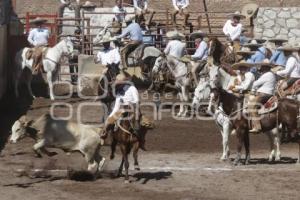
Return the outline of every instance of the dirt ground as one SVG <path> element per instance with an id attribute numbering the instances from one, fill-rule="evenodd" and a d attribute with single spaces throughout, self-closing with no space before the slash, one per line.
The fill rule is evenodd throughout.
<path id="1" fill-rule="evenodd" d="M 244 199 L 270 199 L 274 200 L 285 199 L 300 199 L 299 185 L 300 181 L 300 166 L 295 164 L 298 150 L 298 146 L 294 144 L 283 144 L 281 150 L 282 160 L 279 162 L 269 163 L 267 159 L 269 151 L 268 141 L 266 135 L 259 135 L 251 136 L 251 163 L 247 166 L 232 166 L 231 161 L 223 162 L 219 160 L 222 151 L 221 136 L 214 122 L 197 120 L 179 121 L 172 118 L 169 111 L 162 114 L 162 120 L 156 122 L 156 128 L 148 133 L 146 146 L 148 150 L 139 152 L 139 156 L 141 171 L 130 170 L 130 177 L 131 183 L 125 185 L 123 177 L 115 178 L 111 175 L 117 168 L 120 161 L 120 152 L 114 160 L 109 160 L 109 146 L 102 147 L 102 153 L 107 159 L 102 176 L 95 180 L 83 182 L 67 179 L 65 169 L 83 170 L 87 167 L 83 157 L 77 153 L 67 155 L 60 150 L 56 150 L 59 154 L 53 157 L 35 158 L 31 148 L 34 142 L 30 138 L 26 138 L 15 144 L 7 144 L 1 153 L 0 162 L 0 200 L 12 200 L 19 199 L 26 200 L 55 199 L 59 200 L 76 199 L 137 199 L 159 199 L 170 200 L 178 199 L 187 200 L 202 199 L 206 200 L 213 199 L 227 199 L 231 200 Z M 49 99 L 37 98 L 33 103 L 27 114 L 28 119 L 33 119 L 48 111 L 53 104 Z M 94 106 L 83 107 L 82 120 L 87 123 L 96 123 L 103 120 L 101 108 Z M 82 103 L 91 102 L 76 98 L 65 100 L 59 100 L 55 102 L 70 103 L 74 109 L 71 120 L 76 120 L 76 116 Z M 67 116 L 66 106 L 58 105 L 54 111 L 56 115 Z M 231 135 L 231 158 L 235 158 L 235 137 Z M 42 174 L 32 173 L 34 169 L 52 170 L 50 174 Z M 29 173 L 22 176 L 16 171 L 25 169 Z M 149 114 L 149 110 L 143 108 L 143 112 Z M 133 166 L 131 161 L 131 170 Z"/>

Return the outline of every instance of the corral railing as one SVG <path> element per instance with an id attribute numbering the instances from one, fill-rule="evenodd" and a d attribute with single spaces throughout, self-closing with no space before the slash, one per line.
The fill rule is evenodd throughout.
<path id="1" fill-rule="evenodd" d="M 152 21 L 155 22 L 148 32 L 144 34 L 144 37 L 150 37 L 152 42 L 151 44 L 161 50 L 165 48 L 167 41 L 165 37 L 165 33 L 176 28 L 186 35 L 186 40 L 188 52 L 190 55 L 195 51 L 194 41 L 190 41 L 189 34 L 196 30 L 201 30 L 213 36 L 219 37 L 221 41 L 225 41 L 226 37 L 222 31 L 223 26 L 227 19 L 227 15 L 232 12 L 189 12 L 190 16 L 188 26 L 181 26 L 184 18 L 177 14 L 177 23 L 176 27 L 172 25 L 171 16 L 171 10 L 157 10 Z M 81 40 L 81 53 L 92 55 L 97 53 L 100 47 L 94 45 L 92 41 L 96 35 L 97 30 L 104 28 L 104 26 L 99 26 L 91 24 L 91 15 L 112 15 L 112 12 L 95 12 L 82 10 L 82 17 L 78 19 L 72 18 L 58 18 L 58 14 L 33 14 L 27 13 L 23 20 L 26 32 L 27 34 L 31 27 L 30 20 L 39 17 L 47 19 L 49 21 L 45 24 L 51 32 L 51 35 L 49 41 L 50 46 L 55 45 L 61 38 L 74 35 L 70 35 L 58 32 L 63 27 L 79 27 L 84 30 L 80 36 Z M 250 18 L 250 20 L 242 22 L 244 26 L 250 33 L 252 35 L 253 24 Z M 61 75 L 70 75 L 65 69 Z M 67 21 L 75 23 L 69 24 L 62 23 Z M 67 62 L 62 63 L 67 66 Z M 126 13 L 130 15 L 135 13 Z"/>

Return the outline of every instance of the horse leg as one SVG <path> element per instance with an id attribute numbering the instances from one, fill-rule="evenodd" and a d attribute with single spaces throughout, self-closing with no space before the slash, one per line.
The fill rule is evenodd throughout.
<path id="1" fill-rule="evenodd" d="M 181 117 L 184 111 L 184 107 L 183 107 L 182 103 L 180 104 L 180 108 L 179 111 L 176 116 L 179 117 Z M 179 93 L 180 100 L 181 101 L 179 102 L 183 102 L 183 95 L 180 91 Z"/>
<path id="2" fill-rule="evenodd" d="M 274 141 L 275 143 L 274 138 L 271 132 L 266 132 L 267 135 L 269 140 L 270 146 L 270 153 L 268 158 L 269 162 L 273 161 L 275 157 L 275 154 Z"/>
<path id="3" fill-rule="evenodd" d="M 239 165 L 240 163 L 241 156 L 242 144 L 244 141 L 243 142 L 244 138 L 243 134 L 245 134 L 240 131 L 242 130 L 237 129 L 237 154 L 233 164 L 235 165 Z"/>
<path id="4" fill-rule="evenodd" d="M 250 147 L 249 134 L 248 132 L 244 132 L 244 138 L 245 154 L 245 165 L 248 165 L 250 160 Z"/>
<path id="5" fill-rule="evenodd" d="M 133 151 L 134 165 L 134 169 L 138 171 L 140 170 L 140 169 L 138 161 L 138 156 L 139 144 L 137 141 L 133 146 Z"/>
<path id="6" fill-rule="evenodd" d="M 54 100 L 53 85 L 52 77 L 52 73 L 53 72 L 49 71 L 47 73 L 47 79 L 49 87 L 49 91 L 50 99 L 53 100 Z"/>
<path id="7" fill-rule="evenodd" d="M 114 156 L 117 144 L 117 139 L 116 141 L 113 137 L 111 144 L 111 153 L 110 158 L 111 160 L 114 159 L 115 155 Z"/>
<path id="8" fill-rule="evenodd" d="M 274 145 L 276 146 L 276 150 L 275 161 L 280 161 L 281 157 L 280 146 L 281 137 L 280 139 L 280 133 L 278 129 L 279 128 L 276 128 L 272 130 L 272 132 L 274 136 Z"/>
<path id="9" fill-rule="evenodd" d="M 36 98 L 33 93 L 32 90 L 31 83 L 32 79 L 32 75 L 30 72 L 30 75 L 29 73 L 27 77 L 26 75 L 26 83 L 28 90 L 29 93 L 34 100 Z"/>
<path id="10" fill-rule="evenodd" d="M 223 150 L 223 154 L 221 158 L 219 159 L 223 161 L 228 159 L 229 157 L 229 147 L 228 142 L 230 130 L 230 124 L 226 121 L 223 125 L 221 133 L 222 133 L 222 138 Z"/>
<path id="11" fill-rule="evenodd" d="M 128 176 L 129 164 L 128 157 L 129 149 L 128 145 L 121 145 L 121 149 L 123 157 L 124 164 L 125 170 L 125 183 L 129 183 L 129 174 Z"/>

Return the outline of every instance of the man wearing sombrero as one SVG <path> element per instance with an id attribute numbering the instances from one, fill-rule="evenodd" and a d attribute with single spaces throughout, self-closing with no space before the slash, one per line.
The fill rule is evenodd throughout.
<path id="1" fill-rule="evenodd" d="M 223 33 L 228 37 L 230 41 L 232 41 L 234 45 L 233 45 L 235 50 L 239 50 L 240 46 L 240 37 L 242 30 L 242 25 L 240 22 L 241 18 L 242 19 L 246 17 L 243 15 L 238 11 L 234 13 L 229 15 L 228 16 L 232 19 L 227 20 L 223 28 Z"/>
<path id="2" fill-rule="evenodd" d="M 101 136 L 102 140 L 106 138 L 108 134 L 112 132 L 114 128 L 115 122 L 122 117 L 122 115 L 126 110 L 134 113 L 134 132 L 140 140 L 140 148 L 144 150 L 145 150 L 144 144 L 144 140 L 141 138 L 139 138 L 140 120 L 141 114 L 139 108 L 140 99 L 139 98 L 139 94 L 137 88 L 130 82 L 130 78 L 129 75 L 122 72 L 122 73 L 118 74 L 115 81 L 114 86 L 115 84 L 115 91 L 116 97 L 114 107 L 112 111 L 106 120 L 104 130 Z"/>
<path id="3" fill-rule="evenodd" d="M 32 56 L 33 60 L 32 69 L 33 69 L 33 73 L 37 73 L 38 69 L 40 69 L 42 65 L 42 56 L 44 48 L 48 46 L 49 33 L 48 29 L 43 27 L 44 23 L 48 21 L 39 17 L 29 22 L 35 26 L 29 33 L 28 38 L 27 38 L 29 43 L 34 47 L 34 51 Z"/>
<path id="4" fill-rule="evenodd" d="M 261 130 L 261 126 L 259 118 L 258 111 L 259 106 L 265 104 L 269 99 L 271 97 L 274 95 L 275 88 L 277 83 L 276 76 L 271 70 L 271 69 L 274 65 L 270 64 L 269 61 L 266 60 L 261 63 L 258 64 L 258 69 L 261 74 L 260 78 L 253 83 L 252 90 L 253 94 L 249 98 L 248 108 L 249 112 L 252 122 L 252 128 L 249 132 L 255 133 L 259 133 Z"/>
<path id="5" fill-rule="evenodd" d="M 281 70 L 276 72 L 277 75 L 281 77 L 287 77 L 288 79 L 281 84 L 281 85 L 278 92 L 279 92 L 281 96 L 285 96 L 288 94 L 284 91 L 287 89 L 291 86 L 298 80 L 300 79 L 300 58 L 299 60 L 300 48 L 298 47 L 287 46 L 289 45 L 282 47 L 278 48 L 279 51 L 283 51 L 285 56 L 287 57 L 287 61 L 286 64 L 285 69 Z"/>
<path id="6" fill-rule="evenodd" d="M 118 73 L 119 71 L 119 66 L 121 59 L 120 54 L 117 48 L 112 48 L 111 46 L 111 42 L 116 40 L 107 35 L 105 35 L 100 42 L 103 46 L 103 50 L 98 52 L 96 62 L 100 63 L 105 66 L 109 67 L 110 73 L 111 71 L 114 78 Z"/>
<path id="7" fill-rule="evenodd" d="M 127 27 L 123 30 L 122 34 L 116 37 L 116 39 L 120 39 L 129 36 L 130 41 L 121 49 L 121 56 L 123 67 L 124 69 L 128 68 L 128 59 L 127 59 L 130 53 L 132 53 L 137 47 L 143 43 L 143 37 L 142 30 L 139 24 L 133 21 L 135 17 L 127 15 L 125 21 L 126 21 Z"/>
<path id="8" fill-rule="evenodd" d="M 195 52 L 192 56 L 191 54 L 191 62 L 192 68 L 191 70 L 195 84 L 198 84 L 197 75 L 198 72 L 199 74 L 199 70 L 198 69 L 205 65 L 207 63 L 208 53 L 208 46 L 206 42 L 205 43 L 204 38 L 206 35 L 204 32 L 200 31 L 195 31 L 197 32 L 193 32 L 190 36 L 190 39 L 194 40 L 195 42 L 196 51 Z"/>
<path id="9" fill-rule="evenodd" d="M 260 43 L 265 41 L 266 40 L 261 40 L 253 39 L 248 43 L 244 44 L 243 47 L 251 48 L 250 49 L 251 51 L 255 51 L 254 55 L 253 55 L 246 61 L 249 63 L 261 63 L 266 57 L 266 48 Z"/>
<path id="10" fill-rule="evenodd" d="M 276 65 L 285 66 L 286 64 L 287 59 L 286 58 L 283 51 L 279 50 L 277 49 L 281 47 L 282 47 L 283 43 L 287 42 L 287 40 L 283 39 L 270 39 L 269 42 L 271 42 L 275 44 L 275 48 L 276 48 L 270 59 L 270 61 L 271 63 Z"/>
<path id="11" fill-rule="evenodd" d="M 186 51 L 186 43 L 185 43 L 181 41 L 184 37 L 185 36 L 181 33 L 177 31 L 170 31 L 166 33 L 166 36 L 169 41 L 164 51 L 165 56 L 166 55 L 169 55 L 174 57 L 178 59 L 182 58 L 185 55 Z"/>
<path id="12" fill-rule="evenodd" d="M 236 93 L 243 93 L 247 91 L 251 90 L 253 82 L 255 81 L 255 76 L 250 70 L 253 65 L 253 64 L 248 63 L 244 60 L 242 60 L 242 61 L 231 66 L 233 70 L 237 70 L 239 71 L 239 75 L 238 77 L 239 83 L 234 85 L 230 87 L 230 91 L 231 90 Z"/>

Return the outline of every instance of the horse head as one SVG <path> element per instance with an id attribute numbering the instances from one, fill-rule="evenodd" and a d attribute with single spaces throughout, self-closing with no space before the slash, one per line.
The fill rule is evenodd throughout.
<path id="1" fill-rule="evenodd" d="M 166 64 L 166 57 L 162 55 L 158 57 L 157 58 L 155 61 L 154 65 L 152 69 L 153 74 L 156 74 L 164 68 Z"/>
<path id="2" fill-rule="evenodd" d="M 95 44 L 98 44 L 103 38 L 105 36 L 111 37 L 112 35 L 110 31 L 108 29 L 109 24 L 108 24 L 102 29 L 101 29 L 93 40 L 94 45 Z"/>
<path id="3" fill-rule="evenodd" d="M 214 61 L 217 61 L 215 62 L 220 63 L 220 59 L 224 53 L 224 46 L 219 40 L 217 37 L 212 37 L 211 39 L 210 37 L 209 43 L 208 56 L 209 56 L 213 57 Z"/>
<path id="4" fill-rule="evenodd" d="M 67 55 L 71 55 L 72 54 L 74 50 L 74 46 L 72 41 L 70 37 L 65 38 L 62 42 L 63 42 L 62 48 L 62 52 Z"/>
<path id="5" fill-rule="evenodd" d="M 214 65 L 214 66 L 211 67 L 209 73 L 209 84 L 212 89 L 217 88 L 218 88 L 220 83 L 218 82 L 220 81 L 219 78 L 220 73 L 219 71 L 219 67 Z"/>

